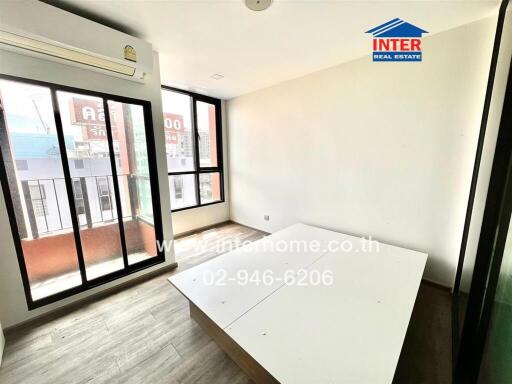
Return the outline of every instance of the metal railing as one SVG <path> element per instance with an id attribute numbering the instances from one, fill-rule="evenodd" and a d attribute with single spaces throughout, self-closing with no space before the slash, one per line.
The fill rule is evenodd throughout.
<path id="1" fill-rule="evenodd" d="M 23 193 L 29 224 L 33 238 L 38 238 L 40 235 L 72 228 L 72 224 L 68 197 L 64 178 L 42 178 L 21 181 Z M 113 222 L 117 219 L 116 201 L 113 186 L 112 175 L 93 175 L 95 176 L 76 177 L 72 178 L 74 202 L 80 226 L 86 226 L 90 228 L 97 224 Z M 140 198 L 137 183 L 141 180 L 149 180 L 148 176 L 127 175 L 118 175 L 118 182 L 120 186 L 120 195 L 123 219 L 131 217 L 135 219 L 139 206 Z"/>

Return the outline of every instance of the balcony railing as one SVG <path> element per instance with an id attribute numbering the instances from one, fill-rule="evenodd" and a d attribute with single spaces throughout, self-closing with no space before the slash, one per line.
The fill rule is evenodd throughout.
<path id="1" fill-rule="evenodd" d="M 42 235 L 61 231 L 72 228 L 71 217 L 64 178 L 42 178 L 21 181 L 28 222 L 33 239 L 37 238 Z M 90 228 L 99 224 L 112 222 L 117 219 L 117 211 L 112 179 L 112 175 L 99 175 L 95 176 L 77 177 L 72 179 L 74 196 L 74 203 L 80 226 L 86 226 Z M 120 190 L 120 203 L 124 214 L 123 219 L 130 217 L 134 218 L 139 209 L 140 199 L 140 189 L 138 184 L 142 181 L 146 184 L 149 180 L 148 176 L 126 175 L 118 175 Z"/>

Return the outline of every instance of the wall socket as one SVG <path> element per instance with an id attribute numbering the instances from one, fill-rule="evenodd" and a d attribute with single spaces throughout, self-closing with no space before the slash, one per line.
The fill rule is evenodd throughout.
<path id="1" fill-rule="evenodd" d="M 263 217 L 265 221 L 269 221 L 270 219 L 269 215 L 264 215 Z"/>

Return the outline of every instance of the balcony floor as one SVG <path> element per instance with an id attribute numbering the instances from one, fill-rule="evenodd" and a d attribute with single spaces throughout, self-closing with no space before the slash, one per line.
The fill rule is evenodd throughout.
<path id="1" fill-rule="evenodd" d="M 51 295 L 81 285 L 80 271 L 76 271 L 48 279 L 31 285 L 31 291 L 33 300 L 35 301 Z M 86 270 L 87 278 L 91 280 L 122 269 L 124 265 L 122 258 L 119 258 L 86 266 Z M 132 264 L 148 259 L 148 254 L 144 252 L 138 252 L 129 254 L 129 262 Z"/>

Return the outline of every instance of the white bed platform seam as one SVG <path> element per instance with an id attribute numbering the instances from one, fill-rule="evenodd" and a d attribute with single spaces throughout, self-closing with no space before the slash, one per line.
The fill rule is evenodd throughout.
<path id="1" fill-rule="evenodd" d="M 427 259 L 427 254 L 380 243 L 378 251 L 361 252 L 358 247 L 348 251 L 332 251 L 326 248 L 331 241 L 358 243 L 360 238 L 303 224 L 296 224 L 274 234 L 173 276 L 169 280 L 187 299 L 280 383 L 301 384 L 353 383 L 358 384 L 391 383 L 398 360 Z M 203 274 L 224 271 L 227 276 L 235 276 L 238 270 L 245 270 L 250 274 L 270 270 L 275 277 L 289 271 L 333 271 L 333 285 L 289 285 L 280 280 L 268 285 L 241 285 L 237 279 L 225 279 L 225 285 L 206 285 Z M 319 241 L 319 249 L 305 252 L 268 250 L 262 246 L 292 240 Z"/>

